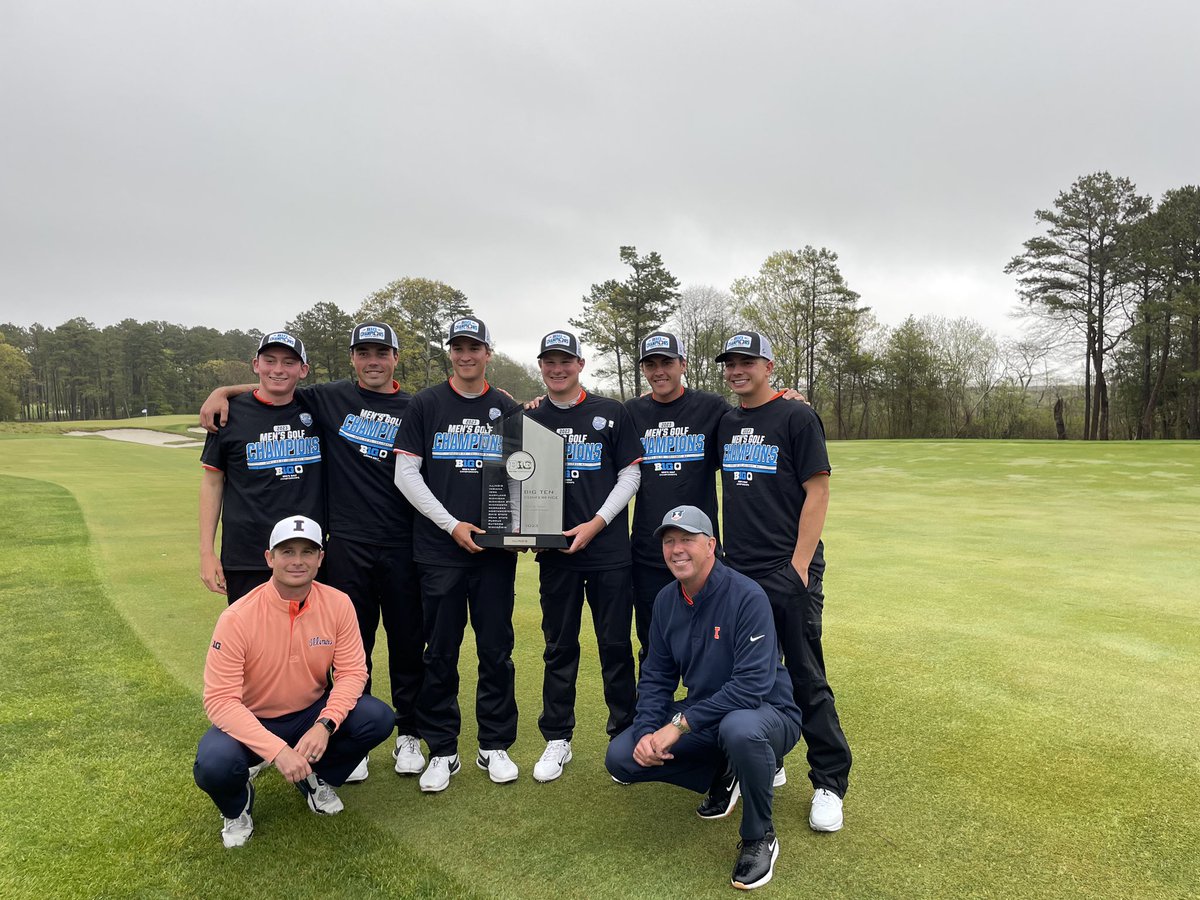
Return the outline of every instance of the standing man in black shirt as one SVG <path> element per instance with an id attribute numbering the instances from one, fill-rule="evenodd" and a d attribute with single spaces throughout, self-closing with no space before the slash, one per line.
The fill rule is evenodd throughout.
<path id="1" fill-rule="evenodd" d="M 575 722 L 574 709 L 580 652 L 579 637 L 584 599 L 590 605 L 597 639 L 605 700 L 609 710 L 607 729 L 610 739 L 632 723 L 636 693 L 630 630 L 632 613 L 631 562 L 628 532 L 628 504 L 641 482 L 638 464 L 643 452 L 627 410 L 618 401 L 590 395 L 579 385 L 585 362 L 577 336 L 567 331 L 553 331 L 542 338 L 538 361 L 547 392 L 546 400 L 525 415 L 564 436 L 566 442 L 564 524 L 571 545 L 566 549 L 538 552 L 543 633 L 546 641 L 543 704 L 539 727 L 548 745 L 534 768 L 534 779 L 542 783 L 557 779 L 572 757 L 571 744 Z"/>
<path id="2" fill-rule="evenodd" d="M 818 831 L 837 831 L 843 826 L 842 799 L 847 789 L 852 754 L 841 728 L 832 692 L 826 677 L 821 641 L 823 546 L 820 540 L 828 506 L 830 468 L 821 420 L 807 404 L 779 402 L 781 394 L 772 390 L 773 353 L 769 340 L 758 332 L 742 331 L 728 339 L 716 361 L 723 364 L 725 381 L 742 403 L 723 417 L 717 432 L 722 451 L 722 476 L 726 559 L 732 567 L 757 581 L 770 599 L 784 658 L 803 717 L 803 730 L 814 791 L 809 826 Z"/>
<path id="3" fill-rule="evenodd" d="M 227 424 L 216 433 L 207 435 L 200 459 L 204 467 L 199 498 L 199 547 L 201 580 L 210 591 L 225 595 L 230 604 L 272 577 L 264 556 L 274 524 L 286 515 L 299 515 L 325 522 L 320 442 L 312 415 L 295 401 L 296 384 L 309 373 L 304 346 L 300 339 L 283 331 L 264 335 L 252 365 L 259 382 L 242 388 L 248 391 L 233 404 Z M 220 556 L 214 550 L 219 519 L 223 523 Z"/>
<path id="4" fill-rule="evenodd" d="M 678 336 L 666 331 L 654 331 L 640 345 L 640 368 L 650 387 L 650 393 L 625 402 L 643 447 L 640 484 L 634 509 L 631 539 L 635 624 L 640 646 L 638 656 L 639 666 L 644 663 L 649 644 L 649 631 L 654 601 L 660 590 L 675 579 L 664 563 L 660 542 L 653 535 L 666 512 L 684 504 L 700 508 L 714 525 L 718 521 L 715 471 L 721 466 L 716 435 L 719 420 L 730 408 L 728 401 L 716 394 L 686 389 L 681 382 L 687 367 L 685 347 Z"/>
<path id="5" fill-rule="evenodd" d="M 363 322 L 351 331 L 349 352 L 356 379 L 296 388 L 296 399 L 323 439 L 329 514 L 317 521 L 328 522 L 329 534 L 320 580 L 348 594 L 354 604 L 370 674 L 377 629 L 382 618 L 388 646 L 388 667 L 397 734 L 393 757 L 397 774 L 419 774 L 424 766 L 414 708 L 422 677 L 421 601 L 415 566 L 412 559 L 413 509 L 394 486 L 393 442 L 401 419 L 412 398 L 393 378 L 398 356 L 398 340 L 392 327 L 382 322 Z M 244 402 L 238 395 L 247 385 L 215 389 L 201 409 L 201 423 L 210 429 L 225 417 L 228 397 L 236 397 L 230 405 Z M 368 774 L 365 758 L 347 781 L 364 781 Z M 370 676 L 365 691 L 371 693 Z"/>
<path id="6" fill-rule="evenodd" d="M 414 555 L 419 571 L 424 608 L 425 678 L 417 707 L 421 732 L 429 747 L 430 761 L 419 781 L 422 792 L 442 792 L 461 767 L 457 748 L 462 718 L 458 702 L 460 649 L 469 615 L 475 636 L 479 666 L 476 699 L 478 734 L 477 766 L 499 785 L 517 780 L 518 768 L 506 752 L 516 739 L 518 717 L 512 657 L 516 554 L 503 549 L 482 549 L 471 538 L 484 530 L 476 524 L 482 510 L 482 461 L 502 459 L 502 437 L 493 433 L 493 424 L 518 404 L 486 382 L 485 375 L 493 341 L 484 322 L 470 315 L 452 322 L 447 340 L 453 373 L 448 381 L 420 391 L 413 399 L 395 441 L 397 486 L 418 511 L 414 534 Z"/>

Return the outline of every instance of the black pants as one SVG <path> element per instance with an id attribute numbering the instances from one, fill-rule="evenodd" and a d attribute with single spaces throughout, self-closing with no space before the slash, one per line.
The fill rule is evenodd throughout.
<path id="1" fill-rule="evenodd" d="M 480 564 L 469 568 L 419 564 L 421 587 L 424 605 L 425 675 L 417 706 L 420 729 L 432 756 L 449 756 L 457 753 L 461 722 L 458 661 L 468 617 L 474 630 L 478 667 L 475 711 L 478 728 L 478 744 L 482 750 L 507 749 L 516 741 L 518 714 L 515 698 L 515 669 L 512 659 L 514 636 L 512 624 L 516 554 L 503 550 L 486 550 L 477 557 Z"/>
<path id="2" fill-rule="evenodd" d="M 333 536 L 327 543 L 319 580 L 348 594 L 354 605 L 370 673 L 377 630 L 382 617 L 388 649 L 388 669 L 397 733 L 420 736 L 414 708 L 423 677 L 422 653 L 423 647 L 421 597 L 411 547 L 372 545 Z M 371 681 L 369 677 L 364 693 L 371 693 Z"/>
<path id="3" fill-rule="evenodd" d="M 843 797 L 846 791 L 852 759 L 849 746 L 840 724 L 833 693 L 827 681 L 821 643 L 823 598 L 821 577 L 811 573 L 807 590 L 790 562 L 780 569 L 755 579 L 767 594 L 770 601 L 785 663 L 791 677 L 796 702 L 802 712 L 802 733 L 808 748 L 809 776 L 814 788 L 825 788 Z"/>
<path id="4" fill-rule="evenodd" d="M 227 604 L 230 605 L 251 591 L 270 580 L 273 572 L 269 569 L 240 570 L 225 570 Z"/>
<path id="5" fill-rule="evenodd" d="M 591 610 L 601 666 L 604 696 L 609 712 L 606 730 L 610 738 L 631 726 L 636 700 L 634 669 L 630 632 L 632 612 L 632 590 L 629 566 L 603 571 L 582 571 L 540 564 L 540 594 L 543 630 L 546 646 L 544 653 L 543 709 L 538 726 L 546 740 L 572 739 L 575 723 L 574 711 L 580 652 L 579 636 L 585 595 Z"/>
<path id="6" fill-rule="evenodd" d="M 661 589 L 675 580 L 667 568 L 643 565 L 635 562 L 631 569 L 633 587 L 634 605 L 634 618 L 639 647 L 637 656 L 639 671 L 647 655 L 649 644 L 649 631 L 652 618 L 654 600 Z"/>

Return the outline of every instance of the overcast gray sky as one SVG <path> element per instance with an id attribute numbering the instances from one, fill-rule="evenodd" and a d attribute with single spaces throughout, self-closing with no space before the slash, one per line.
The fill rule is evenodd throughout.
<path id="1" fill-rule="evenodd" d="M 814 245 L 836 250 L 849 285 L 890 325 L 913 314 L 969 315 L 996 331 L 1012 332 L 1013 281 L 1000 270 L 1035 228 L 1032 214 L 1080 175 L 1104 169 L 1129 178 L 1151 195 L 1200 180 L 1200 2 L 1167 2 L 651 2 L 351 2 L 197 0 L 0 0 L 0 321 L 53 326 L 79 314 L 101 326 L 129 317 L 226 328 L 274 328 L 317 301 L 334 301 L 352 313 L 367 294 L 402 275 L 438 278 L 464 291 L 507 353 L 531 361 L 538 336 L 577 314 L 590 283 L 624 275 L 618 245 L 658 251 L 680 282 L 726 288 L 776 250 Z"/>

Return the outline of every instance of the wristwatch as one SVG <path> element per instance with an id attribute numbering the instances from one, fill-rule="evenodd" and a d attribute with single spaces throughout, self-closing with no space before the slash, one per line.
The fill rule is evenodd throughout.
<path id="1" fill-rule="evenodd" d="M 316 724 L 319 724 L 325 728 L 331 736 L 334 732 L 336 727 L 333 721 L 327 717 L 322 717 L 316 720 Z"/>
<path id="2" fill-rule="evenodd" d="M 671 724 L 680 730 L 681 734 L 688 734 L 691 730 L 683 716 L 683 712 L 676 712 L 671 720 Z"/>

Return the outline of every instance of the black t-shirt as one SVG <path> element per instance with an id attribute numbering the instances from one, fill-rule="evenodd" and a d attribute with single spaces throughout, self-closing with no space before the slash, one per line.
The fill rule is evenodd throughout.
<path id="1" fill-rule="evenodd" d="M 493 425 L 503 414 L 518 405 L 511 398 L 490 387 L 479 397 L 469 398 L 457 393 L 448 381 L 417 392 L 406 412 L 395 441 L 395 450 L 422 457 L 422 475 L 433 494 L 454 518 L 463 522 L 479 525 L 482 511 L 482 460 L 502 460 L 502 437 L 494 432 Z M 493 548 L 478 554 L 469 553 L 458 546 L 452 537 L 423 515 L 417 515 L 414 527 L 414 560 L 424 564 L 464 567 L 481 565 L 492 555 L 510 552 Z"/>
<path id="2" fill-rule="evenodd" d="M 685 389 L 681 396 L 667 403 L 660 402 L 648 395 L 629 400 L 626 404 L 643 447 L 640 485 L 634 509 L 631 539 L 633 560 L 640 564 L 665 568 L 660 543 L 652 534 L 669 510 L 678 505 L 694 505 L 707 513 L 716 530 L 718 524 L 715 473 L 721 462 L 716 434 L 719 421 L 730 408 L 728 401 L 716 394 Z"/>
<path id="3" fill-rule="evenodd" d="M 764 405 L 751 409 L 736 407 L 723 416 L 717 431 L 722 453 L 722 480 L 726 561 L 738 571 L 752 577 L 765 575 L 790 562 L 798 534 L 798 522 L 806 495 L 801 483 L 820 472 L 831 472 L 822 421 L 807 404 L 782 400 L 778 395 Z M 819 541 L 809 569 L 820 574 L 824 569 L 823 544 Z"/>
<path id="4" fill-rule="evenodd" d="M 568 409 L 560 409 L 547 398 L 535 409 L 524 414 L 564 436 L 566 443 L 564 521 L 564 531 L 593 518 L 609 496 L 621 470 L 637 461 L 643 452 L 628 410 L 617 400 L 585 394 L 583 400 Z M 542 564 L 579 570 L 598 570 L 630 565 L 627 505 L 581 552 L 570 555 L 554 550 L 540 552 L 537 557 Z"/>
<path id="5" fill-rule="evenodd" d="M 322 448 L 314 415 L 295 401 L 278 407 L 260 400 L 252 392 L 230 399 L 227 422 L 216 434 L 208 433 L 200 460 L 205 466 L 225 473 L 221 520 L 221 565 L 230 571 L 267 568 L 264 556 L 273 526 L 284 517 L 302 514 L 325 526 Z"/>
<path id="6" fill-rule="evenodd" d="M 379 546 L 411 546 L 414 511 L 395 485 L 393 443 L 402 418 L 412 399 L 410 394 L 399 390 L 386 394 L 367 390 L 351 379 L 299 388 L 296 395 L 299 403 L 312 412 L 323 438 L 328 517 L 327 530 L 330 535 Z"/>

